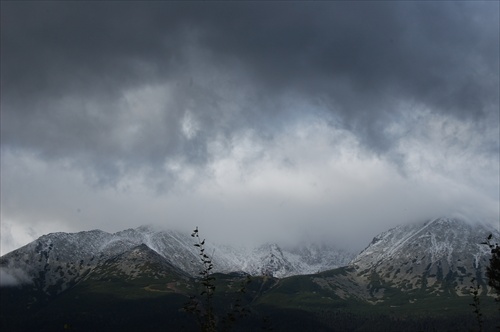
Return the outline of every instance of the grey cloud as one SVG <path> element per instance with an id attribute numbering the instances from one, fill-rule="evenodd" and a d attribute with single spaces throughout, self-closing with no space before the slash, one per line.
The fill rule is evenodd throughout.
<path id="1" fill-rule="evenodd" d="M 15 286 L 22 284 L 27 284 L 32 283 L 31 278 L 22 270 L 18 268 L 8 268 L 2 267 L 0 270 L 0 286 L 4 287 L 6 286 L 10 287 Z"/>
<path id="2" fill-rule="evenodd" d="M 275 132 L 295 119 L 284 101 L 288 96 L 305 100 L 328 112 L 327 118 L 349 130 L 370 150 L 390 156 L 396 136 L 385 131 L 388 124 L 402 121 L 400 105 L 402 101 L 462 120 L 482 123 L 498 121 L 498 39 L 498 2 L 436 2 L 230 3 L 194 3 L 136 2 L 114 3 L 9 2 L 2 4 L 2 146 L 32 150 L 47 159 L 69 158 L 76 167 L 93 170 L 98 183 L 112 183 L 131 170 L 140 170 L 155 175 L 166 161 L 179 159 L 189 164 L 202 166 L 211 160 L 210 142 L 222 139 L 227 149 L 231 149 L 231 141 L 240 130 L 254 129 L 262 139 L 272 139 Z M 136 136 L 126 136 L 123 123 L 118 122 L 125 112 L 122 100 L 124 93 L 148 86 L 164 87 L 171 98 L 164 101 L 150 122 L 132 116 L 125 124 L 138 122 Z M 182 122 L 188 110 L 198 123 L 197 134 L 189 139 L 182 130 Z M 151 107 L 143 99 L 144 107 Z"/>

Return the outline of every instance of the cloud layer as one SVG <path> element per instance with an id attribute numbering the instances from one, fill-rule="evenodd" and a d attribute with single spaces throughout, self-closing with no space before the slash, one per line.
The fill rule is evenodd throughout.
<path id="1" fill-rule="evenodd" d="M 135 2 L 113 3 L 10 2 L 2 4 L 1 54 L 2 112 L 2 221 L 38 229 L 37 234 L 54 226 L 76 230 L 91 227 L 114 229 L 167 219 L 169 223 L 195 225 L 206 219 L 219 233 L 248 224 L 247 234 L 278 234 L 284 225 L 300 234 L 306 228 L 326 229 L 328 234 L 355 233 L 362 229 L 365 238 L 393 223 L 457 211 L 477 219 L 499 220 L 499 4 L 494 2 L 472 2 L 192 3 Z M 79 206 L 83 200 L 93 211 L 89 217 L 63 212 L 65 206 Z"/>

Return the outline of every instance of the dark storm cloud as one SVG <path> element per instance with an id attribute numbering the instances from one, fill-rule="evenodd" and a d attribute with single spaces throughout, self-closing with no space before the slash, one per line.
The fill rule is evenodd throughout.
<path id="1" fill-rule="evenodd" d="M 99 181 L 112 182 L 130 169 L 155 168 L 173 159 L 202 166 L 212 158 L 209 142 L 222 139 L 224 148 L 231 149 L 231 140 L 241 129 L 252 128 L 264 139 L 272 139 L 274 133 L 298 116 L 290 113 L 284 100 L 290 95 L 328 112 L 328 120 L 349 130 L 368 148 L 378 153 L 389 152 L 397 135 L 386 130 L 389 124 L 402 122 L 403 104 L 485 126 L 486 121 L 498 121 L 499 57 L 498 2 L 336 2 L 290 3 L 268 2 L 223 3 L 113 2 L 3 2 L 2 6 L 1 53 L 2 107 L 2 144 L 6 147 L 32 150 L 44 158 L 67 158 L 78 167 L 94 169 Z M 155 108 L 158 112 L 148 120 L 138 120 L 137 115 L 124 115 L 123 95 L 152 86 L 169 87 L 162 104 L 153 106 L 147 103 L 162 97 L 162 91 L 155 91 L 139 100 L 144 108 Z M 182 126 L 189 114 L 193 115 L 194 134 L 187 138 Z M 137 122 L 138 127 L 132 136 L 124 127 Z M 493 140 L 492 150 L 498 150 L 498 141 Z"/>

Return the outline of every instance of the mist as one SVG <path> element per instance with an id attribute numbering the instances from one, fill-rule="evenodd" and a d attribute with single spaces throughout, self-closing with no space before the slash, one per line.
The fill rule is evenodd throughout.
<path id="1" fill-rule="evenodd" d="M 213 241 L 237 243 L 286 242 L 322 239 L 359 251 L 377 234 L 399 224 L 452 215 L 496 225 L 500 221 L 499 30 L 498 2 L 181 3 L 139 2 L 118 3 L 5 2 L 1 12 L 1 185 L 2 255 L 48 232 L 99 229 L 110 232 L 148 224 L 190 232 L 196 225 Z"/>

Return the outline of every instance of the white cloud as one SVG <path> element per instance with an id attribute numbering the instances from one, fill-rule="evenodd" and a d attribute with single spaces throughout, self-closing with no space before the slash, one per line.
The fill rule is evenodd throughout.
<path id="1" fill-rule="evenodd" d="M 0 267 L 0 286 L 4 287 L 7 286 L 16 286 L 20 284 L 27 284 L 32 282 L 28 275 L 22 270 L 17 268 L 12 268 Z"/>
<path id="2" fill-rule="evenodd" d="M 43 161 L 33 154 L 4 151 L 2 155 L 2 191 L 9 194 L 2 197 L 2 234 L 2 253 L 47 232 L 87 230 L 97 228 L 112 232 L 149 223 L 189 231 L 197 225 L 210 240 L 234 242 L 259 241 L 295 241 L 306 234 L 313 238 L 323 238 L 360 249 L 376 234 L 396 224 L 456 213 L 484 221 L 498 220 L 498 198 L 489 192 L 498 187 L 498 164 L 479 149 L 483 139 L 475 136 L 475 128 L 462 123 L 423 112 L 410 119 L 407 123 L 417 123 L 419 128 L 407 127 L 407 134 L 398 141 L 393 152 L 402 155 L 403 168 L 386 155 L 378 155 L 365 149 L 352 133 L 323 121 L 321 114 L 302 118 L 279 132 L 270 140 L 251 130 L 235 135 L 230 143 L 215 140 L 210 143 L 212 158 L 205 168 L 192 164 L 181 158 L 168 160 L 156 176 L 157 181 L 172 173 L 175 177 L 168 190 L 158 191 L 150 173 L 137 171 L 121 178 L 115 187 L 91 187 L 80 169 L 71 167 L 63 161 Z"/>
<path id="3" fill-rule="evenodd" d="M 96 187 L 89 184 L 84 169 L 67 160 L 48 160 L 26 152 L 2 150 L 2 254 L 47 232 L 87 230 L 97 228 L 112 232 L 149 223 L 188 231 L 198 225 L 208 238 L 219 241 L 239 242 L 264 241 L 294 241 L 305 235 L 314 238 L 325 238 L 360 250 L 376 234 L 396 224 L 456 213 L 485 221 L 499 220 L 498 200 L 499 166 L 497 160 L 484 150 L 482 144 L 491 140 L 499 128 L 491 126 L 479 136 L 474 124 L 416 109 L 396 125 L 388 127 L 387 132 L 398 139 L 389 154 L 376 154 L 362 145 L 353 133 L 331 123 L 324 113 L 314 108 L 308 115 L 290 121 L 270 139 L 251 129 L 237 131 L 231 136 L 215 135 L 207 144 L 210 157 L 205 166 L 192 163 L 181 155 L 167 159 L 154 173 L 144 167 L 123 174 L 115 186 Z M 199 130 L 196 118 L 188 112 L 184 134 L 193 140 Z M 296 107 L 307 108 L 308 104 L 303 103 Z M 163 182 L 168 188 L 159 190 Z"/>

